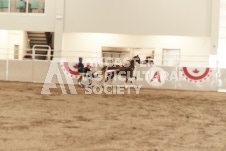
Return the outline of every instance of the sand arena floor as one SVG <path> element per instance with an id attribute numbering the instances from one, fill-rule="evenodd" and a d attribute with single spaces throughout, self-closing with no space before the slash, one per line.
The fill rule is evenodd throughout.
<path id="1" fill-rule="evenodd" d="M 226 93 L 185 91 L 159 90 L 141 89 L 140 94 L 136 95 L 133 89 L 131 95 L 108 95 L 104 94 L 98 95 L 84 95 L 84 89 L 77 87 L 78 95 L 63 95 L 60 89 L 51 89 L 52 95 L 41 95 L 42 84 L 7 82 L 0 82 L 0 151 L 226 151 Z"/>

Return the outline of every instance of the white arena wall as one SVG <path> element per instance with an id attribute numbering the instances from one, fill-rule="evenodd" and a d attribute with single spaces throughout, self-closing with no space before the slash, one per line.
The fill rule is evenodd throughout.
<path id="1" fill-rule="evenodd" d="M 49 69 L 50 62 L 48 61 L 44 61 L 20 60 L 0 60 L 0 80 L 6 81 L 10 81 L 29 82 L 44 83 L 47 73 Z"/>
<path id="2" fill-rule="evenodd" d="M 140 48 L 153 48 L 155 51 L 155 59 L 158 60 L 154 63 L 157 65 L 162 65 L 162 55 L 163 49 L 180 49 L 180 65 L 185 66 L 209 66 L 210 44 L 210 37 L 200 37 L 178 36 L 166 36 L 132 35 L 115 34 L 93 33 L 64 33 L 63 38 L 63 47 L 62 56 L 78 55 L 81 57 L 101 57 L 102 46 L 113 47 L 117 47 Z M 67 52 L 71 50 L 71 53 Z M 76 54 L 76 52 L 80 52 Z M 76 59 L 78 58 L 73 58 Z"/>
<path id="3" fill-rule="evenodd" d="M 8 80 L 8 78 L 7 75 L 8 77 L 7 72 L 8 70 L 7 65 L 8 67 L 7 62 L 7 60 L 0 60 L 0 80 L 4 80 L 2 81 Z"/>
<path id="4" fill-rule="evenodd" d="M 160 76 L 162 84 L 152 84 L 148 83 L 146 78 L 146 74 L 150 69 L 154 69 L 154 66 L 148 67 L 143 67 L 138 65 L 136 71 L 140 72 L 145 71 L 139 78 L 143 78 L 143 80 L 135 80 L 132 84 L 137 86 L 142 85 L 142 88 L 162 89 L 183 90 L 207 91 L 213 91 L 224 90 L 226 89 L 226 85 L 225 81 L 226 77 L 226 69 L 210 68 L 207 67 L 205 68 L 196 67 L 191 69 L 190 71 L 197 69 L 202 72 L 208 69 L 210 72 L 204 76 L 200 76 L 197 81 L 197 84 L 194 80 L 186 79 L 182 71 L 182 67 L 158 66 L 157 67 L 162 69 L 165 73 L 166 70 L 169 74 L 167 75 L 160 73 Z M 0 80 L 7 81 L 31 82 L 40 83 L 44 83 L 49 70 L 50 62 L 48 61 L 44 61 L 14 60 L 0 60 Z M 67 84 L 65 78 L 66 76 L 70 76 L 61 68 L 61 64 L 58 63 L 58 68 L 65 84 Z M 116 80 L 112 82 L 110 81 L 106 84 L 114 85 L 119 84 L 124 85 L 124 82 L 120 82 Z M 56 76 L 53 76 L 52 83 L 58 83 Z M 94 82 L 94 85 L 100 84 L 103 85 L 103 82 Z M 74 84 L 77 84 L 77 79 L 73 77 Z M 154 74 L 147 76 L 152 78 Z M 160 70 L 154 70 L 157 71 L 162 71 Z"/>

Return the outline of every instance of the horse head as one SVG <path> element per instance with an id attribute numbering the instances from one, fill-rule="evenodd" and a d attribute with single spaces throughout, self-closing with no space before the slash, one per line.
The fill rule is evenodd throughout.
<path id="1" fill-rule="evenodd" d="M 139 55 L 137 55 L 133 57 L 132 60 L 134 60 L 138 63 L 140 64 L 141 63 Z"/>

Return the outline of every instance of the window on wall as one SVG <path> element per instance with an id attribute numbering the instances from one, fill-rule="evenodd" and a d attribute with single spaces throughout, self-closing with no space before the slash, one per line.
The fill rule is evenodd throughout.
<path id="1" fill-rule="evenodd" d="M 45 11 L 45 0 L 0 0 L 0 12 L 17 13 L 44 13 Z"/>
<path id="2" fill-rule="evenodd" d="M 0 0 L 0 12 L 8 12 L 9 10 L 9 1 L 7 0 Z"/>
<path id="3" fill-rule="evenodd" d="M 112 47 L 102 47 L 102 52 L 103 62 L 112 63 L 118 62 L 116 61 L 119 59 L 123 60 L 123 58 L 128 57 L 130 56 L 130 52 L 128 48 Z"/>
<path id="4" fill-rule="evenodd" d="M 164 49 L 163 52 L 162 59 L 163 57 L 162 61 L 162 65 L 169 66 L 175 66 L 179 65 L 180 61 L 180 50 L 178 49 Z"/>
<path id="5" fill-rule="evenodd" d="M 114 63 L 118 61 L 115 59 L 121 59 L 122 62 L 123 58 L 127 57 L 129 53 L 130 52 L 124 52 L 120 51 L 114 52 L 116 51 L 102 51 L 103 62 L 112 63 Z"/>

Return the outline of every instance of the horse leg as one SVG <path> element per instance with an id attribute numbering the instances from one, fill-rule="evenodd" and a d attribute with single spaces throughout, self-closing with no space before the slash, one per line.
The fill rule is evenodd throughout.
<path id="1" fill-rule="evenodd" d="M 81 85 L 82 76 L 81 74 L 78 80 L 78 84 Z"/>
<path id="2" fill-rule="evenodd" d="M 105 82 L 107 82 L 109 78 L 109 77 L 108 75 L 106 79 L 105 77 Z"/>
<path id="3" fill-rule="evenodd" d="M 112 78 L 112 73 L 107 73 L 107 78 L 106 76 L 105 82 L 109 81 L 107 80 L 112 80 L 111 76 Z"/>
<path id="4" fill-rule="evenodd" d="M 136 69 L 132 71 L 133 77 L 134 75 L 135 81 L 137 78 L 137 74 Z"/>
<path id="5" fill-rule="evenodd" d="M 128 78 L 126 74 L 126 78 L 125 85 L 124 83 L 126 90 L 127 88 L 127 86 Z"/>
<path id="6" fill-rule="evenodd" d="M 130 78 L 133 78 L 133 71 L 131 69 L 130 74 Z M 132 83 L 132 79 L 130 82 Z"/>
<path id="7" fill-rule="evenodd" d="M 127 89 L 128 76 L 128 72 L 127 70 L 125 75 L 126 79 L 124 84 L 126 89 Z"/>
<path id="8" fill-rule="evenodd" d="M 112 82 L 115 75 L 114 73 L 111 77 L 111 80 Z"/>
<path id="9" fill-rule="evenodd" d="M 131 80 L 129 80 L 132 84 L 133 72 L 134 71 L 129 70 L 131 71 L 127 71 L 126 78 L 127 76 L 127 82 L 129 78 Z"/>
<path id="10" fill-rule="evenodd" d="M 130 78 L 132 78 L 133 80 L 131 80 L 131 83 L 133 82 L 133 80 L 136 80 L 137 79 L 137 76 L 134 76 L 134 72 L 132 70 L 130 71 L 131 72 Z M 134 79 L 133 78 L 134 78 Z"/>

